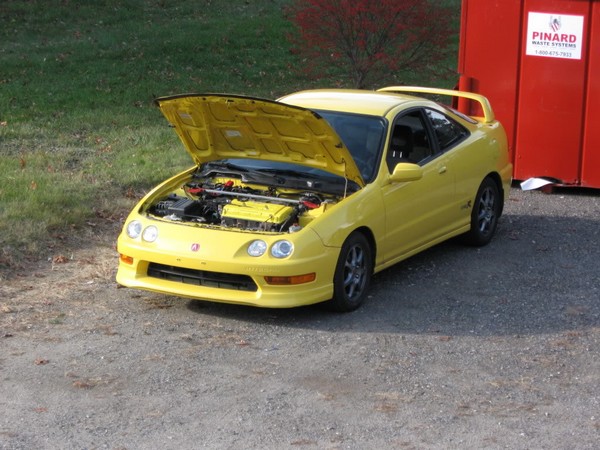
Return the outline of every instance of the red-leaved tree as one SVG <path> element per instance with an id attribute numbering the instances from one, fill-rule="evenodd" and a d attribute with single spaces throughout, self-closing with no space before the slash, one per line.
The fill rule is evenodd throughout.
<path id="1" fill-rule="evenodd" d="M 333 67 L 339 68 L 336 73 L 342 72 L 356 88 L 364 88 L 383 80 L 399 82 L 409 74 L 426 73 L 434 77 L 441 70 L 448 70 L 440 62 L 447 58 L 451 40 L 455 32 L 451 25 L 454 12 L 431 0 L 296 0 L 287 11 L 291 20 L 296 26 L 297 32 L 290 35 L 296 51 L 303 57 L 303 69 L 316 76 L 327 76 Z"/>

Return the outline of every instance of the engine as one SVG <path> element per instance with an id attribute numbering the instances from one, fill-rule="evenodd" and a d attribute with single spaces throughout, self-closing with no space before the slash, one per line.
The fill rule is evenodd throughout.
<path id="1" fill-rule="evenodd" d="M 252 231 L 273 232 L 293 232 L 300 229 L 330 206 L 337 203 L 338 199 L 332 196 L 324 197 L 311 192 L 288 191 L 281 192 L 275 188 L 268 186 L 245 185 L 238 180 L 227 180 L 223 182 L 189 182 L 176 191 L 160 199 L 149 207 L 148 213 L 166 220 L 195 223 Z"/>

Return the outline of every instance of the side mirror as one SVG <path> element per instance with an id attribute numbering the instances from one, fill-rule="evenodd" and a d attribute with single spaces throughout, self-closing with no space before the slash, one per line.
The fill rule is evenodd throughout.
<path id="1" fill-rule="evenodd" d="M 423 176 L 423 171 L 422 167 L 417 164 L 411 163 L 398 163 L 395 167 L 393 172 L 390 176 L 389 181 L 398 183 L 403 182 L 415 181 L 421 179 Z"/>

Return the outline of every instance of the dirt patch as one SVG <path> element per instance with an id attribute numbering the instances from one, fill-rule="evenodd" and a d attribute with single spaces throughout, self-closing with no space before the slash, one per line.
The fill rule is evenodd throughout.
<path id="1" fill-rule="evenodd" d="M 596 448 L 600 435 L 600 395 L 597 390 L 600 367 L 600 274 L 596 267 L 600 256 L 600 198 L 595 191 L 561 191 L 550 195 L 514 191 L 494 242 L 482 249 L 467 248 L 450 241 L 375 276 L 370 300 L 354 314 L 333 314 L 316 307 L 287 310 L 270 310 L 206 303 L 120 288 L 114 282 L 117 257 L 114 248 L 118 225 L 109 223 L 89 231 L 78 241 L 56 246 L 26 274 L 12 274 L 0 286 L 0 449 L 59 448 L 357 448 Z"/>

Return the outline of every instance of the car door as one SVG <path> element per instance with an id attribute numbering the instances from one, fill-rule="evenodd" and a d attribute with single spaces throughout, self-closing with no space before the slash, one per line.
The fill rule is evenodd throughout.
<path id="1" fill-rule="evenodd" d="M 386 217 L 385 240 L 383 247 L 386 263 L 390 264 L 432 243 L 450 232 L 454 225 L 456 216 L 453 212 L 455 193 L 455 180 L 451 169 L 453 157 L 452 152 L 442 152 L 426 111 L 422 108 L 415 108 L 399 116 L 392 125 L 390 133 L 389 146 L 384 164 L 391 175 L 397 162 L 410 162 L 422 166 L 423 178 L 416 181 L 386 184 L 382 189 Z"/>
<path id="2" fill-rule="evenodd" d="M 451 229 L 455 229 L 467 225 L 470 221 L 471 208 L 473 199 L 483 178 L 482 170 L 484 170 L 486 153 L 482 151 L 483 144 L 479 143 L 483 138 L 478 138 L 465 127 L 451 117 L 451 114 L 445 114 L 441 111 L 428 108 L 424 108 L 438 151 L 446 156 L 446 167 L 451 171 L 454 181 L 454 196 L 448 216 L 448 223 Z"/>

